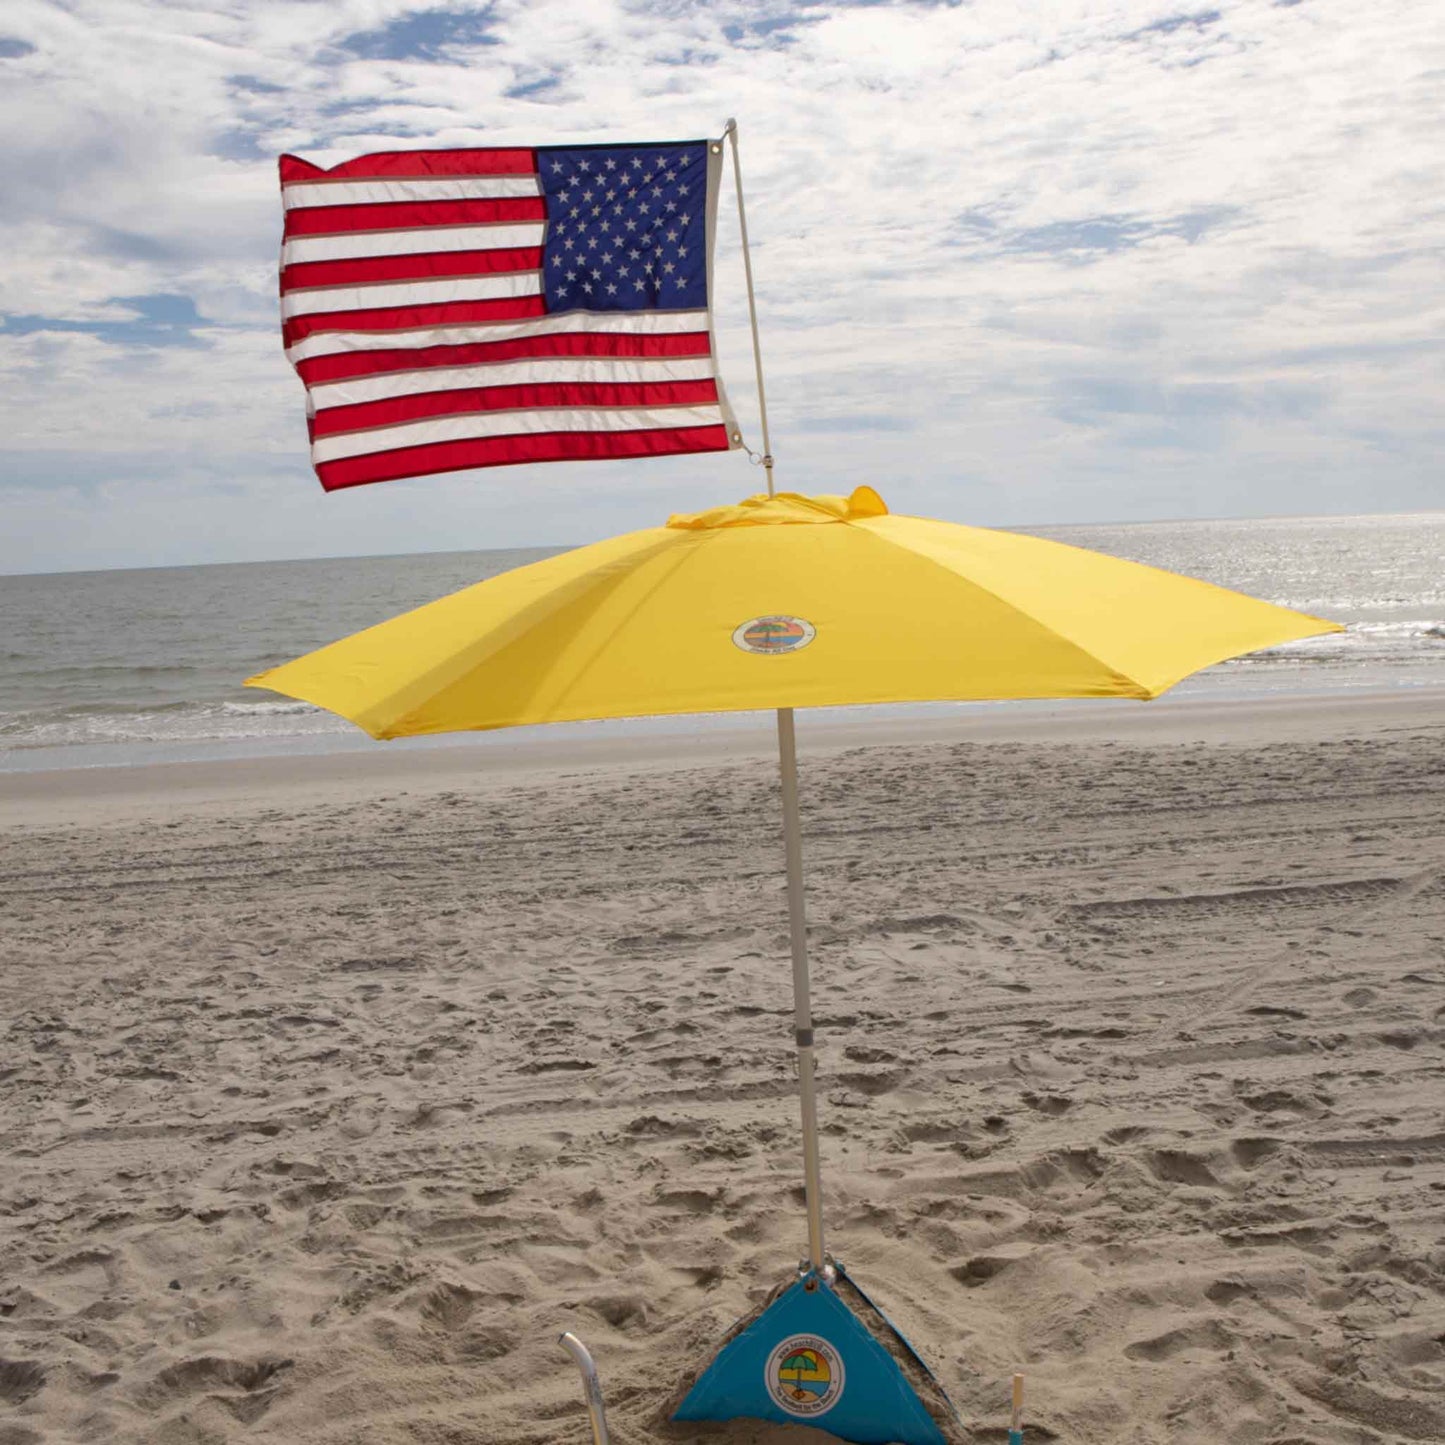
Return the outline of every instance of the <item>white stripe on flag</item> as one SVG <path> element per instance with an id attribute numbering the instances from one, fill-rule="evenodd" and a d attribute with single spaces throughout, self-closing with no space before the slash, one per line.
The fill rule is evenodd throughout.
<path id="1" fill-rule="evenodd" d="M 382 231 L 351 232 L 325 236 L 297 236 L 284 242 L 281 257 L 282 267 L 300 263 L 397 255 L 542 246 L 546 224 L 537 222 Z"/>
<path id="2" fill-rule="evenodd" d="M 442 367 L 315 385 L 309 391 L 315 410 L 419 394 L 466 388 L 524 384 L 603 383 L 642 384 L 713 379 L 714 367 L 711 357 L 685 358 L 601 358 L 571 357 L 530 359 L 461 367 Z"/>
<path id="3" fill-rule="evenodd" d="M 534 270 L 450 279 L 287 292 L 282 297 L 282 319 L 323 313 L 521 297 L 540 294 L 542 289 L 539 271 Z"/>
<path id="4" fill-rule="evenodd" d="M 283 187 L 283 202 L 287 210 L 326 206 L 385 203 L 539 197 L 542 193 L 536 174 L 476 177 L 447 177 L 293 183 Z"/>
<path id="5" fill-rule="evenodd" d="M 379 332 L 339 331 L 313 334 L 285 349 L 292 364 L 317 357 L 356 351 L 423 349 L 438 346 L 465 345 L 543 335 L 571 333 L 657 335 L 708 332 L 708 314 L 704 309 L 613 314 L 577 311 L 527 320 Z"/>
<path id="6" fill-rule="evenodd" d="M 315 464 L 413 446 L 499 436 L 561 432 L 617 432 L 675 429 L 723 424 L 719 406 L 669 407 L 646 410 L 621 408 L 605 410 L 560 409 L 486 413 L 457 416 L 317 439 L 312 445 L 312 459 Z"/>

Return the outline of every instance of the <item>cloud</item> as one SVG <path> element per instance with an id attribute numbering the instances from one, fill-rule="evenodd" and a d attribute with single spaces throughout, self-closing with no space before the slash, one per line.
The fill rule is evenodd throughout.
<path id="1" fill-rule="evenodd" d="M 196 328 L 206 325 L 189 296 L 160 293 L 150 296 L 114 297 L 110 307 L 120 313 L 115 319 L 76 321 L 35 315 L 13 314 L 0 318 L 0 331 L 24 337 L 39 332 L 82 332 L 121 347 L 183 346 L 192 347 L 203 345 Z"/>
<path id="2" fill-rule="evenodd" d="M 708 135 L 738 116 L 779 479 L 825 491 L 872 479 L 903 509 L 995 522 L 1438 506 L 1445 220 L 1445 42 L 1429 8 L 1394 0 L 1348 10 L 1247 0 L 1202 7 L 1135 0 L 1055 5 L 653 0 L 520 0 L 426 6 L 399 0 L 160 5 L 133 0 L 16 0 L 0 39 L 0 123 L 12 141 L 1 155 L 0 375 L 7 437 L 27 458 L 27 555 L 61 566 L 72 551 L 72 513 L 44 522 L 45 457 L 59 493 L 80 470 L 110 477 L 99 501 L 115 518 L 148 506 L 181 561 L 202 547 L 203 526 L 165 530 L 194 456 L 214 464 L 180 512 L 217 521 L 217 546 L 238 557 L 454 544 L 576 541 L 755 488 L 760 478 L 739 456 L 622 467 L 581 464 L 373 488 L 342 505 L 309 492 L 302 397 L 276 338 L 277 152 L 294 150 L 322 163 L 401 145 L 517 144 Z M 734 209 L 726 196 L 719 224 L 717 335 L 730 392 L 744 418 L 752 414 L 752 369 Z M 215 476 L 252 500 L 222 507 Z M 285 458 L 284 477 L 254 459 Z M 293 485 L 305 504 L 278 505 Z"/>
<path id="3" fill-rule="evenodd" d="M 476 9 L 468 8 L 454 10 L 441 7 L 393 16 L 377 27 L 353 33 L 336 42 L 336 48 L 362 60 L 411 60 L 436 61 L 472 46 L 497 43 L 488 32 L 493 8 L 488 5 Z"/>

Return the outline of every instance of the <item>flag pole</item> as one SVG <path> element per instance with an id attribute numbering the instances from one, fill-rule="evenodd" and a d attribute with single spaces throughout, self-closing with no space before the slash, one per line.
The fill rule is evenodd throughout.
<path id="1" fill-rule="evenodd" d="M 810 1268 L 827 1279 L 832 1275 L 824 1252 L 819 1146 L 814 1065 L 814 1039 L 811 1014 L 794 717 L 793 708 L 779 708 L 776 715 L 783 814 L 790 943 L 795 1001 L 795 1040 L 797 1045 Z M 761 460 L 766 472 L 769 497 L 775 492 L 757 314 L 740 169 L 737 123 L 730 117 L 723 132 L 731 144 L 749 308 L 764 453 Z"/>
<path id="2" fill-rule="evenodd" d="M 730 140 L 735 181 L 748 300 L 763 445 L 762 464 L 765 470 L 769 496 L 775 495 L 773 472 L 774 459 L 771 453 L 755 296 L 740 168 L 737 122 L 729 117 L 723 134 Z"/>

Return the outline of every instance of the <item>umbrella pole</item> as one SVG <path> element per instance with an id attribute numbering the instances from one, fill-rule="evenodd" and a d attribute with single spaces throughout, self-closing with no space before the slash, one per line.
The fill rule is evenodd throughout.
<path id="1" fill-rule="evenodd" d="M 814 1051 L 808 968 L 794 720 L 792 708 L 777 709 L 777 723 L 784 829 L 789 922 L 795 1003 L 795 1023 L 801 1103 L 806 1203 L 811 1268 L 822 1273 L 825 1269 L 817 1115 L 814 1076 Z"/>
<path id="2" fill-rule="evenodd" d="M 795 1035 L 797 1044 L 810 1264 L 815 1271 L 826 1275 L 814 1068 L 813 1034 L 810 1001 L 793 708 L 776 710 L 783 811 L 790 940 L 795 1001 Z M 729 118 L 724 132 L 731 145 L 749 308 L 763 444 L 762 464 L 765 470 L 769 497 L 775 492 L 755 298 L 740 167 L 736 120 Z"/>

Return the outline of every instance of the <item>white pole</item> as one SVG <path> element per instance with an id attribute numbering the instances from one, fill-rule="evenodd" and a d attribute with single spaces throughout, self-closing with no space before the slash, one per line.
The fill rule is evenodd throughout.
<path id="1" fill-rule="evenodd" d="M 762 464 L 765 470 L 769 496 L 774 495 L 773 467 L 774 460 L 771 454 L 755 297 L 740 169 L 736 120 L 729 118 L 724 131 L 730 140 L 735 180 L 750 317 L 763 444 Z"/>
<path id="2" fill-rule="evenodd" d="M 798 795 L 794 716 L 792 708 L 777 709 L 777 727 L 782 796 L 790 940 L 795 1001 L 795 1036 L 797 1045 L 810 1265 L 825 1277 L 831 1272 L 825 1263 L 812 1027 Z M 729 119 L 724 131 L 731 143 L 748 298 L 764 453 L 762 460 L 771 497 L 775 492 L 759 334 L 739 158 L 736 120 Z"/>
<path id="3" fill-rule="evenodd" d="M 801 1103 L 809 1261 L 814 1270 L 825 1273 L 820 1166 L 814 1070 L 814 1046 L 810 999 L 793 708 L 777 710 L 791 954 L 795 997 L 795 1023 Z"/>

